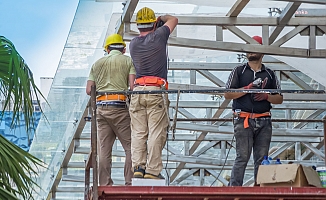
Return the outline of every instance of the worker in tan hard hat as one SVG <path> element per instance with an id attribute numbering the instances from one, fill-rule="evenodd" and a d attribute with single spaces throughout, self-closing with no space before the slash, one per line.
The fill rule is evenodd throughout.
<path id="1" fill-rule="evenodd" d="M 109 95 L 98 96 L 96 101 L 97 109 L 97 126 L 99 145 L 99 184 L 102 186 L 114 184 L 111 177 L 112 153 L 112 147 L 117 137 L 125 151 L 126 156 L 124 168 L 125 185 L 131 185 L 131 179 L 133 175 L 131 159 L 131 138 L 130 119 L 129 112 L 126 101 L 127 99 L 125 95 L 113 94 Z M 107 37 L 104 47 L 108 54 L 95 62 L 91 69 L 87 83 L 86 90 L 87 94 L 90 95 L 92 85 L 96 85 L 96 90 L 99 92 L 122 91 L 132 90 L 134 86 L 135 74 L 135 70 L 131 58 L 124 55 L 126 45 L 121 36 L 117 34 L 113 34 Z"/>
<path id="2" fill-rule="evenodd" d="M 254 168 L 254 177 L 256 183 L 258 168 L 262 161 L 264 156 L 268 156 L 268 153 L 272 135 L 271 112 L 270 113 L 271 104 L 281 104 L 283 101 L 283 96 L 279 93 L 242 93 L 244 92 L 230 93 L 226 92 L 224 95 L 226 99 L 233 99 L 232 109 L 234 113 L 234 134 L 236 141 L 236 157 L 231 174 L 231 178 L 229 184 L 231 186 L 242 186 L 246 167 L 253 150 Z M 238 66 L 233 69 L 226 84 L 226 89 L 239 89 L 243 90 L 248 89 L 281 89 L 279 81 L 274 71 L 265 66 L 262 61 L 264 55 L 260 53 L 247 53 L 247 58 L 248 62 Z M 252 38 L 262 45 L 262 38 L 259 36 L 255 36 Z"/>
<path id="3" fill-rule="evenodd" d="M 164 98 L 162 94 L 133 94 L 131 98 L 130 107 L 132 138 L 132 162 L 135 178 L 158 179 L 165 179 L 160 173 L 163 167 L 161 156 L 163 148 L 166 142 L 169 119 L 167 111 L 168 103 L 168 98 Z M 139 36 L 132 39 L 129 46 L 131 55 L 136 71 L 135 91 L 164 90 L 168 89 L 167 72 L 167 56 L 166 49 L 169 36 L 177 25 L 178 21 L 176 17 L 170 15 L 166 15 L 156 18 L 154 11 L 150 8 L 144 7 L 137 12 L 136 20 L 137 26 L 140 32 Z"/>

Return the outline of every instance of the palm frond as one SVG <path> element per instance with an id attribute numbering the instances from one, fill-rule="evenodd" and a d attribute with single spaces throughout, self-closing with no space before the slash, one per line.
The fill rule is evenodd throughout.
<path id="1" fill-rule="evenodd" d="M 39 107 L 41 108 L 39 99 L 42 97 L 45 99 L 36 85 L 33 78 L 33 74 L 24 60 L 17 51 L 11 41 L 4 37 L 5 36 L 0 36 L 0 100 L 5 100 L 2 109 L 2 113 L 0 116 L 0 121 L 2 120 L 3 112 L 6 110 L 11 109 L 13 113 L 12 123 L 12 127 L 18 123 L 20 118 L 20 113 L 24 113 L 24 118 L 26 126 L 26 130 L 29 132 L 34 124 L 33 111 L 34 113 L 33 101 L 31 100 L 36 99 Z"/>
<path id="2" fill-rule="evenodd" d="M 21 196 L 25 199 L 32 198 L 32 194 L 33 190 L 31 189 L 36 183 L 33 179 L 37 174 L 38 168 L 43 166 L 42 161 L 10 142 L 0 134 L 0 163 L 1 167 L 0 170 L 0 176 L 1 184 L 0 188 L 4 188 L 7 192 L 12 194 L 15 196 Z M 0 189 L 0 196 L 5 194 Z"/>
<path id="3" fill-rule="evenodd" d="M 32 72 L 17 51 L 11 41 L 0 35 L 0 100 L 4 101 L 0 115 L 0 123 L 6 110 L 12 110 L 13 116 L 11 124 L 13 129 L 20 122 L 20 118 L 24 117 L 26 131 L 29 134 L 31 130 L 35 130 L 34 115 L 33 99 L 37 99 L 37 105 L 41 108 L 39 97 L 43 97 L 45 99 L 36 85 L 35 85 Z M 37 176 L 38 168 L 43 167 L 43 162 L 27 152 L 23 150 L 0 135 L 0 199 L 33 199 L 34 185 L 38 186 L 32 177 Z"/>

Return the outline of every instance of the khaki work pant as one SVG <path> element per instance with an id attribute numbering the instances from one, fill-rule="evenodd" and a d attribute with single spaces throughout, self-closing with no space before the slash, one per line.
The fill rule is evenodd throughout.
<path id="1" fill-rule="evenodd" d="M 111 178 L 112 154 L 112 147 L 117 137 L 121 144 L 124 149 L 126 155 L 124 169 L 125 185 L 131 185 L 131 179 L 133 176 L 131 158 L 131 140 L 130 119 L 129 112 L 127 108 L 116 108 L 109 106 L 97 106 L 97 127 L 98 131 L 99 153 L 99 182 L 100 186 L 113 185 L 113 182 Z"/>
<path id="2" fill-rule="evenodd" d="M 140 166 L 144 169 L 146 169 L 146 173 L 157 175 L 160 173 L 163 167 L 161 156 L 167 137 L 167 130 L 169 121 L 163 99 L 162 94 L 132 94 L 130 105 L 129 112 L 130 110 L 132 137 L 131 143 L 132 155 L 132 167 Z M 154 86 L 137 86 L 133 91 L 152 90 L 158 90 L 161 88 Z"/>

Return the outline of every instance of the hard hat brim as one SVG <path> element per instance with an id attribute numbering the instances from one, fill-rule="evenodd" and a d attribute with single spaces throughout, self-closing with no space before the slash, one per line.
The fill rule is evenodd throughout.
<path id="1" fill-rule="evenodd" d="M 150 28 L 154 26 L 154 23 L 139 23 L 141 24 L 137 24 L 137 28 Z"/>

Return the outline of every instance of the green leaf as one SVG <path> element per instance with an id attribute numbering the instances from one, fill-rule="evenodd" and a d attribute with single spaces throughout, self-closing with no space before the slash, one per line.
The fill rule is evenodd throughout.
<path id="1" fill-rule="evenodd" d="M 0 113 L 0 123 L 2 120 L 4 115 L 4 111 L 12 109 L 13 115 L 11 126 L 13 129 L 19 122 L 21 117 L 24 117 L 27 134 L 32 130 L 35 130 L 33 114 L 34 110 L 32 99 L 36 99 L 39 107 L 41 108 L 39 97 L 43 97 L 45 99 L 36 85 L 35 85 L 32 72 L 17 51 L 11 41 L 3 36 L 0 36 L 0 100 L 4 101 L 3 107 Z M 36 183 L 33 177 L 36 177 L 39 168 L 44 167 L 43 162 L 27 152 L 23 150 L 0 135 L 0 199 L 34 199 L 32 195 L 33 194 Z"/>

